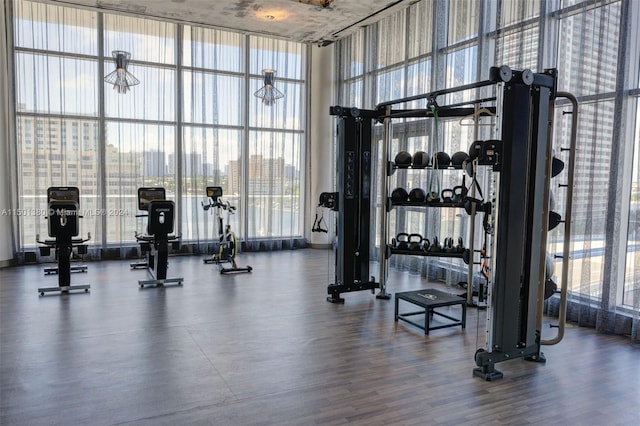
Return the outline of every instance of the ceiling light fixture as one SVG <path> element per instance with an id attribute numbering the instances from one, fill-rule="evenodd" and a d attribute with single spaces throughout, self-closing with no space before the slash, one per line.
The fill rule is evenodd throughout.
<path id="1" fill-rule="evenodd" d="M 263 104 L 270 106 L 274 104 L 276 100 L 284 97 L 284 94 L 277 89 L 274 85 L 275 79 L 275 75 L 276 71 L 272 69 L 263 69 L 262 72 L 263 74 L 264 86 L 253 94 L 255 96 L 261 99 Z"/>
<path id="2" fill-rule="evenodd" d="M 324 9 L 329 8 L 334 1 L 335 0 L 297 0 L 297 2 L 306 4 L 316 6 L 322 9 Z"/>
<path id="3" fill-rule="evenodd" d="M 131 87 L 140 83 L 140 81 L 126 70 L 131 56 L 129 52 L 121 51 L 112 51 L 112 56 L 116 65 L 116 69 L 105 77 L 104 80 L 107 83 L 112 84 L 114 89 L 120 94 L 126 93 Z"/>

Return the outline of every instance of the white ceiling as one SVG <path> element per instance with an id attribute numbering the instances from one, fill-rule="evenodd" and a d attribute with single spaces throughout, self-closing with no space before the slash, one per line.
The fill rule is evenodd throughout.
<path id="1" fill-rule="evenodd" d="M 216 27 L 279 37 L 295 41 L 322 44 L 327 44 L 352 33 L 360 28 L 411 4 L 418 0 L 182 0 L 50 0 L 47 2 L 70 6 L 76 5 L 123 13 L 149 16 L 178 22 L 202 24 Z M 319 6 L 323 3 L 329 4 L 325 7 Z"/>

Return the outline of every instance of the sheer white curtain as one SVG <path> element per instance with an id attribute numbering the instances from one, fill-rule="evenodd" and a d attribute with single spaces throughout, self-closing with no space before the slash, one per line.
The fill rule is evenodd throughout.
<path id="1" fill-rule="evenodd" d="M 238 208 L 230 221 L 240 240 L 260 241 L 248 248 L 279 248 L 282 240 L 291 241 L 284 246 L 303 246 L 304 166 L 307 47 L 302 44 L 156 20 L 21 0 L 14 3 L 17 146 L 17 166 L 12 170 L 18 177 L 18 208 L 39 211 L 46 209 L 46 188 L 53 185 L 79 186 L 81 194 L 81 208 L 96 214 L 84 215 L 83 228 L 93 234 L 93 244 L 109 257 L 131 256 L 135 250 L 134 232 L 145 230 L 144 219 L 137 218 L 137 188 L 145 186 L 164 187 L 168 198 L 177 202 L 176 231 L 182 233 L 185 250 L 200 250 L 218 234 L 210 217 L 202 208 L 207 186 L 222 186 L 224 197 Z M 122 95 L 102 80 L 115 68 L 112 51 L 124 51 L 132 55 L 127 70 L 141 82 Z M 251 95 L 262 85 L 261 69 L 277 69 L 276 86 L 287 95 L 270 108 Z M 46 232 L 46 223 L 41 217 L 17 217 L 19 237 L 18 249 L 35 246 L 35 235 Z"/>
<path id="2" fill-rule="evenodd" d="M 219 231 L 213 210 L 204 211 L 202 203 L 207 204 L 206 188 L 210 186 L 222 187 L 224 201 L 228 201 L 237 208 L 236 213 L 228 217 L 229 223 L 240 240 L 244 237 L 241 216 L 246 208 L 241 184 L 244 171 L 242 159 L 242 147 L 244 143 L 244 114 L 246 82 L 244 77 L 245 63 L 244 38 L 241 34 L 186 25 L 183 30 L 183 48 L 182 59 L 184 67 L 182 83 L 183 100 L 182 107 L 182 140 L 181 144 L 182 158 L 182 207 L 181 217 L 183 238 L 205 247 L 217 240 Z"/>
<path id="3" fill-rule="evenodd" d="M 0 163 L 9 164 L 14 159 L 16 154 L 10 142 L 15 140 L 15 129 L 12 112 L 14 111 L 11 78 L 13 74 L 9 60 L 11 49 L 10 41 L 11 37 L 10 30 L 12 26 L 3 6 L 0 10 L 0 130 Z M 0 227 L 8 231 L 0 245 L 0 265 L 5 266 L 10 263 L 17 248 L 17 221 L 13 215 L 3 214 L 0 218 Z M 11 210 L 12 201 L 17 185 L 15 170 L 9 167 L 4 167 L 0 173 L 0 187 L 4 189 L 0 193 L 0 210 Z"/>
<path id="4" fill-rule="evenodd" d="M 105 189 L 107 244 L 116 247 L 125 247 L 135 244 L 134 231 L 146 232 L 146 218 L 135 218 L 138 213 L 137 189 L 141 187 L 164 187 L 168 198 L 177 203 L 176 168 L 176 105 L 175 90 L 177 82 L 175 37 L 176 24 L 128 16 L 103 14 L 104 34 L 104 76 L 113 71 L 115 66 L 112 57 L 112 51 L 125 51 L 132 54 L 128 69 L 141 83 L 122 95 L 104 82 L 104 86 L 105 146 Z"/>
<path id="5" fill-rule="evenodd" d="M 93 12 L 24 1 L 14 1 L 14 22 L 16 114 L 16 132 L 18 208 L 29 213 L 18 218 L 20 232 L 19 247 L 35 246 L 36 235 L 47 236 L 47 224 L 43 214 L 37 213 L 47 211 L 46 191 L 49 186 L 77 186 L 80 190 L 80 208 L 85 214 L 81 224 L 81 234 L 92 233 L 92 244 L 100 244 L 103 235 L 99 211 L 101 191 L 101 171 L 98 112 L 97 14 Z"/>
<path id="6" fill-rule="evenodd" d="M 305 107 L 306 47 L 302 44 L 250 36 L 249 41 L 249 72 L 252 77 L 249 82 L 248 113 L 249 132 L 244 165 L 246 169 L 244 185 L 248 204 L 246 209 L 247 221 L 246 248 L 252 250 L 260 249 L 291 248 L 302 245 L 304 204 L 302 196 L 304 185 Z M 272 69 L 276 71 L 275 87 L 285 95 L 271 106 L 252 95 L 263 86 L 262 69 Z"/>

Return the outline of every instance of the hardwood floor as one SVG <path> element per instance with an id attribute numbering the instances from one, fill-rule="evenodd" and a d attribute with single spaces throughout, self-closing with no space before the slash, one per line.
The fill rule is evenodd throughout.
<path id="1" fill-rule="evenodd" d="M 432 331 L 429 336 L 410 324 L 394 322 L 394 300 L 381 301 L 367 291 L 344 294 L 344 306 L 324 301 L 333 261 L 329 250 L 307 250 L 241 254 L 239 263 L 254 266 L 251 274 L 220 276 L 214 266 L 203 264 L 200 257 L 171 258 L 169 276 L 184 276 L 184 286 L 139 289 L 137 280 L 147 277 L 144 271 L 130 271 L 128 261 L 89 263 L 89 272 L 72 274 L 72 284 L 91 283 L 91 293 L 38 296 L 37 287 L 56 284 L 56 276 L 43 276 L 42 265 L 0 270 L 0 425 L 316 425 L 426 425 L 499 424 L 640 425 L 640 350 L 622 337 L 595 334 L 591 329 L 569 327 L 563 343 L 545 348 L 546 365 L 514 360 L 497 364 L 505 378 L 491 383 L 472 376 L 473 355 L 484 334 L 484 312 L 468 308 L 466 330 L 456 327 Z M 419 277 L 390 270 L 389 292 L 435 287 Z"/>

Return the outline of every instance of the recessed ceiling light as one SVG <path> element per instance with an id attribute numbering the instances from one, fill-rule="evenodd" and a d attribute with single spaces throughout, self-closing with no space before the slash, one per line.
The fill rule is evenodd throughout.
<path id="1" fill-rule="evenodd" d="M 286 20 L 289 16 L 289 12 L 283 9 L 279 9 L 273 8 L 275 9 L 263 10 L 255 15 L 258 19 L 269 21 L 282 21 Z"/>

